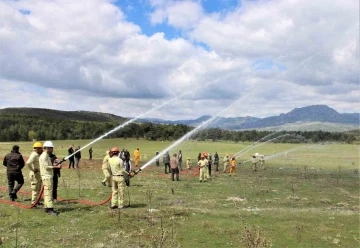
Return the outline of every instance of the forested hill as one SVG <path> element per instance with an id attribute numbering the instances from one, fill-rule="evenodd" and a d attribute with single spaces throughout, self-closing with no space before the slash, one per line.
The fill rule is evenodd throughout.
<path id="1" fill-rule="evenodd" d="M 127 119 L 114 115 L 102 113 L 79 111 L 62 111 L 45 109 L 23 108 L 9 108 L 0 110 L 0 142 L 7 141 L 56 140 L 79 139 L 94 139 L 123 123 Z M 175 140 L 183 136 L 193 128 L 183 124 L 164 124 L 142 123 L 131 123 L 108 137 L 109 138 L 144 138 L 150 140 Z M 191 138 L 201 140 L 225 140 L 238 142 L 243 141 L 247 141 L 254 142 L 272 133 L 272 131 L 257 131 L 253 130 L 237 131 L 224 130 L 217 128 L 210 128 L 199 132 Z M 277 141 L 284 142 L 313 142 L 338 141 L 351 143 L 359 137 L 359 130 L 352 132 L 330 132 L 318 131 L 302 132 L 298 131 L 294 132 L 289 132 L 301 137 L 294 139 L 284 138 Z"/>
<path id="2" fill-rule="evenodd" d="M 39 117 L 43 118 L 64 119 L 70 121 L 81 121 L 110 122 L 125 122 L 126 118 L 111 114 L 98 112 L 80 111 L 64 111 L 48 109 L 38 108 L 6 108 L 4 109 L 0 109 L 0 117 L 7 116 L 20 116 Z"/>

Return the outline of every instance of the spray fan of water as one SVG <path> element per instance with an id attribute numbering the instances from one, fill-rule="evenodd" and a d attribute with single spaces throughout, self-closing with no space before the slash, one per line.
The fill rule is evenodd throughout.
<path id="1" fill-rule="evenodd" d="M 186 134 L 162 151 L 156 156 L 154 157 L 142 166 L 138 171 L 140 171 L 152 164 L 163 155 L 164 155 L 166 151 L 170 150 L 177 146 L 197 132 L 211 123 L 219 116 L 227 111 L 237 103 L 241 100 L 244 100 L 251 95 L 254 91 L 253 89 L 252 91 L 244 96 L 235 101 L 227 107 L 225 108 L 209 119 L 203 122 L 194 129 Z"/>

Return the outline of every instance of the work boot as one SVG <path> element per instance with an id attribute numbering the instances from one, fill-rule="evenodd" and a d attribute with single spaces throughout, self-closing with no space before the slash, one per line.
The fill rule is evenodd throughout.
<path id="1" fill-rule="evenodd" d="M 51 208 L 47 213 L 50 215 L 55 216 L 57 216 L 59 214 L 56 212 Z"/>
<path id="2" fill-rule="evenodd" d="M 111 206 L 111 209 L 118 209 L 118 206 Z"/>
<path id="3" fill-rule="evenodd" d="M 101 185 L 106 186 L 106 183 L 104 182 L 101 183 L 103 184 Z"/>

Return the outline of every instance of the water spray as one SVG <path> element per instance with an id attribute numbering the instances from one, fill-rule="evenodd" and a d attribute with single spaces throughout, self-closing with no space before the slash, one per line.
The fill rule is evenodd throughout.
<path id="1" fill-rule="evenodd" d="M 186 92 L 180 95 L 174 99 L 167 101 L 151 109 L 146 112 L 141 114 L 134 118 L 129 120 L 122 124 L 121 124 L 113 129 L 104 134 L 77 150 L 73 153 L 65 157 L 61 160 L 60 160 L 58 164 L 60 164 L 76 154 L 77 153 L 81 151 L 95 143 L 103 139 L 113 133 L 136 121 L 138 119 L 146 116 L 150 113 L 156 110 L 161 108 L 166 105 L 172 102 L 176 101 L 186 95 L 190 93 L 190 91 L 188 92 Z"/>
<path id="2" fill-rule="evenodd" d="M 209 119 L 203 122 L 194 129 L 191 131 L 187 133 L 179 139 L 173 143 L 150 160 L 137 170 L 133 173 L 137 174 L 138 173 L 153 163 L 158 159 L 165 154 L 165 152 L 172 149 L 180 144 L 185 140 L 189 138 L 194 134 L 211 123 L 212 122 L 219 116 L 223 113 L 227 111 L 232 107 L 239 101 L 244 98 L 248 97 L 255 91 L 250 91 L 250 93 L 249 93 L 243 97 L 242 97 L 235 101 L 227 107 Z"/>
<path id="3" fill-rule="evenodd" d="M 241 156 L 245 154 L 247 152 L 257 147 L 261 146 L 265 144 L 273 141 L 280 138 L 290 136 L 292 136 L 288 134 L 284 134 L 274 138 L 261 143 L 254 146 L 251 146 L 242 150 L 234 155 L 236 158 Z"/>

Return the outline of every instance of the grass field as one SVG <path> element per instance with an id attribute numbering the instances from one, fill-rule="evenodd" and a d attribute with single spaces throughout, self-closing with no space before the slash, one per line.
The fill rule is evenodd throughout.
<path id="1" fill-rule="evenodd" d="M 181 182 L 172 182 L 163 172 L 163 166 L 157 167 L 153 164 L 131 180 L 131 186 L 125 189 L 125 203 L 130 203 L 130 207 L 114 214 L 109 211 L 109 205 L 99 206 L 90 206 L 77 203 L 57 202 L 56 207 L 61 214 L 56 217 L 45 215 L 41 208 L 28 210 L 0 203 L 0 235 L 3 247 L 39 247 L 216 247 L 358 247 L 360 243 L 359 224 L 360 197 L 359 192 L 359 146 L 340 144 L 309 145 L 301 144 L 266 144 L 246 153 L 239 161 L 249 160 L 251 154 L 258 152 L 262 154 L 271 155 L 298 147 L 299 149 L 275 157 L 266 161 L 267 170 L 254 173 L 250 169 L 250 163 L 238 165 L 236 177 L 230 177 L 226 174 L 213 172 L 212 180 L 206 183 L 199 183 L 196 173 L 196 169 L 183 171 L 180 176 Z M 107 139 L 93 145 L 95 159 L 91 161 L 87 160 L 87 149 L 83 153 L 83 158 L 80 170 L 63 168 L 59 189 L 59 196 L 68 199 L 83 199 L 99 202 L 107 198 L 111 189 L 100 185 L 103 175 L 101 169 L 101 160 L 107 148 L 112 146 L 125 147 L 131 151 L 140 146 L 142 164 L 171 143 L 167 142 L 154 142 L 139 140 Z M 190 157 L 194 165 L 198 153 L 202 151 L 218 152 L 222 158 L 226 153 L 233 154 L 252 144 L 217 142 L 203 142 L 187 141 L 170 153 L 182 150 L 185 158 Z M 69 144 L 84 146 L 89 140 L 77 140 L 75 141 L 55 141 L 55 153 L 60 157 L 66 156 Z M 0 159 L 11 149 L 12 143 L 0 143 Z M 26 158 L 31 150 L 31 143 L 20 143 L 21 151 Z M 26 181 L 22 190 L 29 193 L 28 171 L 25 167 L 23 173 Z M 6 186 L 5 166 L 0 171 L 0 186 Z M 27 204 L 28 195 L 21 194 L 18 200 Z M 7 192 L 0 191 L 3 198 L 7 198 Z"/>

